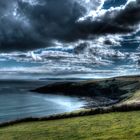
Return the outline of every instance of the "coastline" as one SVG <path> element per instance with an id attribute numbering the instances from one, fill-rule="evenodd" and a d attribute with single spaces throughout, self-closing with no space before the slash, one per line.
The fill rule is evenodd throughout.
<path id="1" fill-rule="evenodd" d="M 39 94 L 39 93 L 44 94 L 50 93 L 53 94 L 61 94 L 67 96 L 77 96 L 85 99 L 86 101 L 87 99 L 88 105 L 84 107 L 87 108 L 101 107 L 108 106 L 116 104 L 121 103 L 126 100 L 130 98 L 134 95 L 135 92 L 140 90 L 140 77 L 139 75 L 133 76 L 124 76 L 109 78 L 98 79 L 81 81 L 63 81 L 65 82 L 59 81 L 55 82 L 47 85 L 45 86 L 40 87 L 33 90 L 31 90 L 31 92 L 35 92 Z"/>
<path id="2" fill-rule="evenodd" d="M 31 117 L 26 118 L 12 121 L 6 122 L 0 124 L 0 127 L 5 126 L 7 126 L 23 122 L 37 121 L 50 120 L 61 119 L 74 117 L 90 115 L 101 114 L 113 112 L 124 112 L 140 110 L 140 76 L 127 76 L 123 77 L 119 77 L 104 79 L 75 82 L 52 83 L 44 87 L 40 87 L 39 89 L 32 90 L 32 92 L 36 92 L 43 88 L 44 92 L 44 94 L 47 94 L 46 90 L 47 88 L 45 87 L 49 87 L 52 91 L 51 92 L 52 94 L 56 94 L 56 90 L 60 95 L 60 91 L 58 91 L 54 88 L 57 85 L 61 91 L 61 93 L 63 89 L 63 95 L 68 95 L 68 92 L 71 87 L 72 89 L 71 91 L 75 90 L 72 95 L 74 96 L 78 96 L 80 95 L 76 93 L 82 91 L 82 95 L 86 93 L 85 92 L 90 91 L 90 94 L 87 94 L 86 99 L 87 97 L 91 99 L 95 96 L 91 96 L 91 93 L 97 92 L 99 93 L 95 95 L 100 97 L 102 93 L 107 95 L 106 98 L 113 98 L 111 99 L 117 98 L 114 96 L 117 96 L 119 100 L 116 102 L 108 105 L 106 104 L 95 106 L 92 101 L 89 104 L 82 108 L 78 111 L 73 111 L 75 112 L 61 114 L 48 116 L 44 117 L 35 118 Z M 95 88 L 92 88 L 94 92 L 93 92 L 87 89 L 93 87 L 94 87 L 97 86 L 96 90 L 93 89 Z M 107 94 L 107 90 L 108 91 L 113 91 L 109 94 Z M 52 89 L 55 89 L 54 93 Z M 64 86 L 66 88 L 61 88 Z M 38 92 L 38 94 L 40 93 L 42 92 Z M 84 90 L 84 93 L 82 90 Z M 100 93 L 98 92 L 101 91 Z"/>
<path id="3" fill-rule="evenodd" d="M 32 122 L 48 121 L 53 120 L 59 120 L 72 118 L 86 116 L 92 116 L 102 114 L 106 114 L 116 112 L 127 112 L 136 111 L 140 111 L 140 104 L 120 104 L 122 105 L 117 105 L 105 107 L 101 107 L 89 109 L 83 109 L 81 110 L 68 113 L 59 114 L 55 115 L 52 115 L 44 117 L 35 117 L 37 118 L 31 117 L 20 119 L 15 120 L 6 122 L 0 123 L 0 128 L 1 128 L 14 125 L 16 124 Z"/>

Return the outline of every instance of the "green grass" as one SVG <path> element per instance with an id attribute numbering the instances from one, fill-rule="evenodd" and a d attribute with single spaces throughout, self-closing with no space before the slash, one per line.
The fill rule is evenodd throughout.
<path id="1" fill-rule="evenodd" d="M 30 122 L 26 123 L 14 124 L 16 125 L 0 128 L 0 140 L 140 140 L 140 111 L 135 111 L 135 112 L 113 113 L 105 114 L 90 116 L 79 117 L 75 118 L 58 120 L 46 121 Z"/>
<path id="2" fill-rule="evenodd" d="M 135 91 L 133 94 L 132 92 L 132 96 L 129 98 L 119 103 L 122 104 L 129 104 L 140 103 L 140 90 Z"/>

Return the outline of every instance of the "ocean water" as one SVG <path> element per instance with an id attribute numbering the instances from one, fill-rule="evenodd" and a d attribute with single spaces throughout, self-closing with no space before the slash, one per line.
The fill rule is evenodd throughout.
<path id="1" fill-rule="evenodd" d="M 60 95 L 43 94 L 33 93 L 29 92 L 29 89 L 33 89 L 37 87 L 39 87 L 43 85 L 46 85 L 46 81 L 42 82 L 36 81 L 10 81 L 6 80 L 4 81 L 0 81 L 0 122 L 10 121 L 12 120 L 19 119 L 27 117 L 41 117 L 49 115 L 61 113 L 68 112 L 78 109 L 84 105 L 87 102 L 82 100 L 77 97 L 64 96 Z"/>

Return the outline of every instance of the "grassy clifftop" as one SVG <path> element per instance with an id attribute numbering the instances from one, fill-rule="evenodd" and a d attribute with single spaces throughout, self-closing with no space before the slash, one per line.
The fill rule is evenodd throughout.
<path id="1" fill-rule="evenodd" d="M 115 113 L 114 113 L 91 116 L 88 116 L 58 120 L 48 121 L 30 122 L 22 123 L 7 127 L 0 128 L 0 140 L 53 140 L 131 140 L 139 140 L 140 136 L 140 111 L 135 112 Z"/>

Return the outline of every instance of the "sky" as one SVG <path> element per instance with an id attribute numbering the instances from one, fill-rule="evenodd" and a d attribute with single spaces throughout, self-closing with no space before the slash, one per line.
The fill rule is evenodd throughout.
<path id="1" fill-rule="evenodd" d="M 139 74 L 140 64 L 140 0 L 1 0 L 0 3 L 0 74 L 1 78 L 26 78 L 69 77 L 92 78 L 98 78 L 116 76 L 122 75 Z"/>

